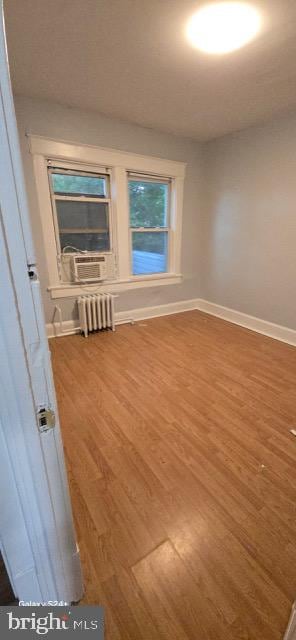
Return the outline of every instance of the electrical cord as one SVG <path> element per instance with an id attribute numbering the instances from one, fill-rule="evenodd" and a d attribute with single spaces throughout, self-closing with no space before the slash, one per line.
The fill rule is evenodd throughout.
<path id="1" fill-rule="evenodd" d="M 77 276 L 72 268 L 71 259 L 69 261 L 69 267 L 71 275 L 76 282 L 77 282 L 86 293 L 90 295 L 99 292 L 99 289 L 102 285 L 102 281 L 96 288 L 88 289 L 89 285 L 85 284 L 85 282 L 80 280 Z M 65 250 L 72 249 L 78 254 L 84 255 L 90 253 L 86 250 L 81 250 L 76 247 L 72 245 L 66 245 L 63 249 L 61 254 L 58 254 L 58 259 L 65 255 L 69 255 L 70 254 Z M 66 278 L 68 277 L 63 260 L 60 260 L 60 264 L 64 275 Z"/>

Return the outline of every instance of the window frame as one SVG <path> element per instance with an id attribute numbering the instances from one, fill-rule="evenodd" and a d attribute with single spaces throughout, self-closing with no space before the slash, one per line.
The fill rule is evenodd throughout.
<path id="1" fill-rule="evenodd" d="M 183 189 L 186 167 L 185 163 L 149 156 L 144 156 L 122 151 L 75 143 L 50 139 L 28 134 L 29 149 L 32 156 L 38 202 L 43 234 L 43 244 L 42 249 L 46 259 L 49 281 L 48 289 L 52 299 L 75 297 L 84 293 L 83 285 L 67 282 L 61 282 L 60 277 L 53 215 L 47 168 L 49 159 L 54 167 L 59 165 L 63 168 L 82 169 L 96 173 L 108 171 L 110 176 L 111 218 L 112 248 L 115 256 L 116 278 L 108 282 L 88 285 L 88 291 L 106 291 L 114 293 L 137 288 L 175 284 L 182 282 L 181 267 L 181 248 Z M 164 273 L 132 275 L 130 263 L 129 199 L 128 194 L 128 176 L 129 172 L 147 174 L 157 177 L 171 178 L 170 226 L 171 230 L 169 271 Z"/>
<path id="2" fill-rule="evenodd" d="M 108 210 L 107 217 L 108 225 L 107 230 L 109 233 L 109 249 L 102 251 L 94 251 L 97 253 L 113 253 L 112 216 L 112 207 L 110 189 L 110 172 L 97 169 L 93 171 L 87 171 L 83 168 L 80 169 L 76 164 L 70 168 L 70 164 L 51 160 L 48 163 L 48 178 L 52 207 L 56 241 L 57 255 L 62 256 L 63 252 L 61 248 L 60 237 L 61 231 L 59 223 L 56 202 L 57 200 L 61 201 L 90 202 L 104 203 L 108 204 Z M 100 177 L 107 178 L 107 189 L 108 197 L 90 196 L 85 196 L 61 195 L 54 192 L 52 181 L 50 177 L 51 173 L 58 173 L 65 174 L 66 171 L 70 175 L 79 175 L 91 177 Z M 80 228 L 79 233 L 102 233 L 103 231 L 97 227 L 90 230 Z M 69 233 L 78 233 L 78 228 L 68 229 L 62 231 Z M 75 255 L 76 251 L 67 251 L 66 255 Z M 92 254 L 92 251 L 87 252 Z"/>
<path id="3" fill-rule="evenodd" d="M 129 200 L 129 240 L 130 262 L 130 269 L 131 277 L 142 277 L 146 274 L 133 274 L 133 233 L 167 233 L 167 254 L 166 263 L 167 269 L 163 272 L 152 272 L 146 275 L 155 276 L 171 273 L 171 196 L 172 179 L 165 176 L 159 176 L 143 174 L 133 171 L 135 172 L 127 172 L 127 181 L 128 195 L 129 193 L 129 181 L 135 181 L 151 183 L 165 184 L 169 185 L 166 209 L 166 227 L 133 227 L 130 223 L 130 197 Z"/>

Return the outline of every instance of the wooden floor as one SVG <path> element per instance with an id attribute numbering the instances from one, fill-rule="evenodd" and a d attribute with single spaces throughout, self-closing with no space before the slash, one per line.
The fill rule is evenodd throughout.
<path id="1" fill-rule="evenodd" d="M 0 606 L 5 606 L 13 604 L 17 604 L 15 598 L 6 569 L 1 552 L 0 555 Z"/>
<path id="2" fill-rule="evenodd" d="M 296 440 L 288 431 L 296 425 L 296 349 L 208 315 L 194 311 L 119 327 L 115 334 L 105 333 L 84 338 L 80 336 L 64 337 L 50 341 L 75 518 L 85 577 L 85 603 L 102 603 L 106 608 L 106 638 L 112 640 L 281 640 L 286 627 L 292 603 L 296 598 Z"/>

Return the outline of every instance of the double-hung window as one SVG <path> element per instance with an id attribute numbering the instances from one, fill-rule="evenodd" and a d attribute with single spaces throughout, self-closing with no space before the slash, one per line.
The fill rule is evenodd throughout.
<path id="1" fill-rule="evenodd" d="M 57 250 L 58 254 L 84 251 L 89 252 L 104 252 L 110 250 L 110 216 L 109 175 L 82 171 L 50 166 L 49 171 L 50 185 L 51 189 L 56 236 Z"/>
<path id="2" fill-rule="evenodd" d="M 157 273 L 165 273 L 169 271 L 170 224 L 170 202 L 171 180 L 166 178 L 147 176 L 129 172 L 128 177 L 129 203 L 130 235 L 131 259 L 131 271 L 133 276 Z"/>
<path id="3" fill-rule="evenodd" d="M 38 201 L 43 233 L 43 246 L 48 272 L 48 288 L 52 298 L 77 297 L 87 289 L 76 278 L 75 264 L 77 260 L 77 253 L 85 252 L 84 261 L 90 263 L 96 259 L 95 253 L 106 253 L 98 258 L 106 264 L 106 275 L 104 279 L 89 283 L 87 290 L 96 292 L 105 290 L 111 293 L 120 293 L 130 289 L 177 284 L 182 281 L 181 268 L 181 242 L 183 189 L 186 165 L 182 162 L 130 153 L 124 151 L 30 136 L 30 150 L 33 156 Z"/>

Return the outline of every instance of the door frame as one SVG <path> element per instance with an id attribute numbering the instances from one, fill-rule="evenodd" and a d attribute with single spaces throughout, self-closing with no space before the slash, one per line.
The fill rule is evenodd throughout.
<path id="1" fill-rule="evenodd" d="M 10 79 L 5 34 L 3 0 L 0 0 L 0 227 L 0 381 L 1 395 L 0 418 L 0 480 L 4 489 L 1 493 L 0 546 L 15 596 L 21 601 L 51 603 L 80 601 L 83 591 L 80 561 L 73 523 L 50 359 L 40 294 L 40 287 L 32 238 Z M 44 406 L 55 412 L 56 426 L 46 431 L 39 430 L 38 411 Z"/>

